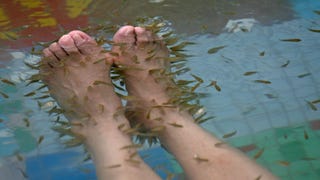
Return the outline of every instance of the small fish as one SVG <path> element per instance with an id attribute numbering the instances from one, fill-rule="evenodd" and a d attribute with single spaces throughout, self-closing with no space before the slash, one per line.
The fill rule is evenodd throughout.
<path id="1" fill-rule="evenodd" d="M 264 148 L 260 149 L 253 157 L 254 159 L 258 159 L 260 156 L 261 158 L 261 156 L 263 153 L 264 152 Z"/>
<path id="2" fill-rule="evenodd" d="M 279 160 L 281 161 L 277 161 L 278 164 L 284 166 L 289 166 L 290 164 L 290 162 Z"/>
<path id="3" fill-rule="evenodd" d="M 184 126 L 176 123 L 167 123 L 170 125 L 174 127 L 181 128 Z"/>
<path id="4" fill-rule="evenodd" d="M 194 78 L 194 79 L 200 83 L 203 83 L 205 81 L 203 79 L 198 76 L 197 76 L 193 74 L 190 75 Z"/>
<path id="5" fill-rule="evenodd" d="M 108 166 L 106 167 L 110 169 L 117 168 L 121 167 L 121 164 L 117 164 Z"/>
<path id="6" fill-rule="evenodd" d="M 209 49 L 207 53 L 209 54 L 213 54 L 216 53 L 222 49 L 226 47 L 226 45 L 222 46 L 220 46 Z"/>
<path id="7" fill-rule="evenodd" d="M 63 142 L 63 144 L 66 145 L 64 146 L 68 148 L 75 147 L 79 146 L 83 144 L 83 139 L 81 138 L 76 137 L 69 139 Z"/>
<path id="8" fill-rule="evenodd" d="M 313 12 L 319 15 L 320 15 L 320 10 L 314 10 Z"/>
<path id="9" fill-rule="evenodd" d="M 28 179 L 28 176 L 26 172 L 20 168 L 19 167 L 16 169 L 20 169 L 19 170 L 25 179 Z"/>
<path id="10" fill-rule="evenodd" d="M 310 161 L 317 160 L 317 158 L 309 157 L 305 157 L 300 160 L 303 160 Z"/>
<path id="11" fill-rule="evenodd" d="M 298 78 L 302 78 L 308 76 L 312 75 L 310 74 L 312 73 L 305 73 L 297 76 Z"/>
<path id="12" fill-rule="evenodd" d="M 98 63 L 106 61 L 106 58 L 102 58 L 102 59 L 97 60 L 92 63 L 94 64 L 98 64 Z"/>
<path id="13" fill-rule="evenodd" d="M 4 122 L 4 120 L 0 118 L 0 123 Z"/>
<path id="14" fill-rule="evenodd" d="M 320 99 L 318 99 L 311 102 L 311 103 L 315 104 L 320 103 Z"/>
<path id="15" fill-rule="evenodd" d="M 16 151 L 15 155 L 18 161 L 20 161 L 20 162 L 24 160 L 23 156 L 19 153 L 17 152 Z"/>
<path id="16" fill-rule="evenodd" d="M 25 118 L 23 120 L 25 123 L 27 128 L 28 127 L 30 126 L 30 122 L 29 119 Z"/>
<path id="17" fill-rule="evenodd" d="M 130 159 L 126 159 L 125 161 L 136 164 L 140 164 L 141 162 L 138 160 Z"/>
<path id="18" fill-rule="evenodd" d="M 317 111 L 318 110 L 316 106 L 311 102 L 310 101 L 306 101 L 309 106 L 312 110 Z"/>
<path id="19" fill-rule="evenodd" d="M 221 91 L 221 88 L 218 84 L 217 86 L 217 81 L 213 81 L 212 79 L 211 83 L 206 87 L 212 86 L 216 88 L 215 89 L 219 92 Z"/>
<path id="20" fill-rule="evenodd" d="M 226 142 L 217 142 L 219 143 L 215 143 L 214 146 L 217 147 L 221 147 L 221 146 L 226 144 Z"/>
<path id="21" fill-rule="evenodd" d="M 308 29 L 309 31 L 317 33 L 320 33 L 320 29 Z"/>
<path id="22" fill-rule="evenodd" d="M 202 84 L 200 82 L 196 84 L 191 88 L 191 92 L 193 92 Z"/>
<path id="23" fill-rule="evenodd" d="M 289 42 L 298 42 L 303 41 L 301 39 L 297 38 L 294 38 L 290 39 L 280 39 L 280 41 Z"/>
<path id="24" fill-rule="evenodd" d="M 193 156 L 193 160 L 194 159 L 200 162 L 209 162 L 209 159 L 200 157 L 200 156 L 196 154 Z"/>
<path id="25" fill-rule="evenodd" d="M 306 130 L 304 130 L 304 139 L 308 140 L 309 138 L 309 136 Z"/>
<path id="26" fill-rule="evenodd" d="M 264 95 L 270 99 L 273 99 L 278 97 L 272 94 L 267 94 L 269 93 L 265 94 Z"/>
<path id="27" fill-rule="evenodd" d="M 121 123 L 123 124 L 118 125 L 118 129 L 120 130 L 125 127 L 125 123 Z"/>
<path id="28" fill-rule="evenodd" d="M 129 158 L 131 159 L 139 154 L 136 152 L 132 152 L 134 153 L 130 154 Z"/>
<path id="29" fill-rule="evenodd" d="M 130 144 L 132 145 L 127 145 L 120 148 L 121 150 L 124 149 L 135 149 L 143 147 L 142 146 L 142 144 Z"/>
<path id="30" fill-rule="evenodd" d="M 159 121 L 160 122 L 164 120 L 160 117 L 158 117 L 151 120 L 155 121 Z"/>
<path id="31" fill-rule="evenodd" d="M 133 135 L 137 133 L 138 133 L 138 129 L 134 128 L 128 128 L 121 131 L 126 134 Z"/>
<path id="32" fill-rule="evenodd" d="M 85 155 L 87 156 L 81 161 L 85 162 L 91 159 L 91 158 L 90 154 Z"/>
<path id="33" fill-rule="evenodd" d="M 256 180 L 260 180 L 262 177 L 262 175 L 259 175 L 259 176 L 254 179 Z"/>
<path id="34" fill-rule="evenodd" d="M 15 83 L 7 79 L 1 79 L 2 82 L 9 85 L 15 86 Z"/>
<path id="35" fill-rule="evenodd" d="M 233 136 L 238 132 L 236 130 L 230 133 L 225 134 L 221 137 L 225 138 L 228 138 Z"/>
<path id="36" fill-rule="evenodd" d="M 116 52 L 109 52 L 110 55 L 116 57 L 118 57 L 120 55 Z"/>
<path id="37" fill-rule="evenodd" d="M 282 68 L 287 67 L 289 65 L 290 61 L 291 60 L 287 60 L 285 64 L 281 65 Z"/>
<path id="38" fill-rule="evenodd" d="M 263 51 L 259 53 L 260 56 L 264 56 L 265 55 L 265 51 Z"/>
<path id="39" fill-rule="evenodd" d="M 64 110 L 59 108 L 56 106 L 55 106 L 48 111 L 46 112 L 50 114 L 48 115 L 54 114 L 52 113 L 57 114 L 61 114 L 65 112 Z"/>
<path id="40" fill-rule="evenodd" d="M 31 69 L 38 70 L 39 68 L 39 66 L 36 66 L 32 64 L 25 62 L 24 63 L 25 65 Z"/>
<path id="41" fill-rule="evenodd" d="M 259 83 L 267 84 L 271 84 L 271 82 L 267 80 L 254 80 L 254 82 Z"/>
<path id="42" fill-rule="evenodd" d="M 176 37 L 171 37 L 173 38 L 169 38 L 165 39 L 165 44 L 168 46 L 172 45 L 178 42 L 178 38 Z"/>
<path id="43" fill-rule="evenodd" d="M 249 76 L 257 73 L 257 71 L 247 71 L 249 72 L 245 72 L 243 75 L 245 76 Z"/>
<path id="44" fill-rule="evenodd" d="M 5 35 L 8 39 L 13 40 L 17 40 L 19 36 L 14 32 L 6 31 L 1 33 L 3 33 L 3 35 Z"/>
<path id="45" fill-rule="evenodd" d="M 181 42 L 181 43 L 175 46 L 169 48 L 173 51 L 182 51 L 183 49 L 184 48 L 188 45 L 195 44 L 192 42 Z"/>
<path id="46" fill-rule="evenodd" d="M 157 126 L 153 128 L 149 131 L 151 132 L 155 132 L 154 133 L 163 131 L 164 129 L 165 131 L 165 126 Z"/>
<path id="47" fill-rule="evenodd" d="M 86 67 L 86 63 L 84 61 L 80 61 L 79 64 L 81 67 Z M 62 66 L 61 65 L 61 67 L 62 67 Z"/>
<path id="48" fill-rule="evenodd" d="M 22 95 L 25 97 L 35 96 L 33 95 L 37 94 L 35 92 L 31 92 L 26 94 Z"/>
<path id="49" fill-rule="evenodd" d="M 39 137 L 37 141 L 38 146 L 44 139 L 44 136 L 42 135 L 40 136 Z"/>
<path id="50" fill-rule="evenodd" d="M 42 96 L 33 98 L 34 100 L 45 99 L 50 97 L 50 95 L 46 95 Z"/>
<path id="51" fill-rule="evenodd" d="M 111 87 L 111 83 L 110 83 L 103 81 L 97 80 L 93 82 L 93 85 L 102 85 L 100 84 L 105 85 L 110 85 Z"/>
<path id="52" fill-rule="evenodd" d="M 166 33 L 161 35 L 163 37 L 161 38 L 166 38 L 173 34 L 173 31 L 170 31 Z"/>
<path id="53" fill-rule="evenodd" d="M 186 80 L 178 80 L 176 83 L 177 85 L 182 86 L 187 85 L 196 81 Z"/>
<path id="54" fill-rule="evenodd" d="M 0 95 L 1 94 L 3 98 L 9 98 L 9 96 L 3 92 L 0 91 Z"/>
<path id="55" fill-rule="evenodd" d="M 104 105 L 102 104 L 98 104 L 98 108 L 99 107 L 101 113 L 103 113 L 105 109 Z"/>
<path id="56" fill-rule="evenodd" d="M 185 59 L 184 57 L 168 57 L 163 59 L 167 60 L 165 61 L 172 62 L 177 62 L 181 61 Z"/>
<path id="57" fill-rule="evenodd" d="M 149 61 L 153 59 L 156 55 L 156 53 L 153 54 L 148 57 L 144 59 L 146 60 L 144 61 Z"/>
<path id="58" fill-rule="evenodd" d="M 208 26 L 204 24 L 204 25 L 201 26 L 201 28 L 204 32 L 205 31 L 208 29 Z"/>

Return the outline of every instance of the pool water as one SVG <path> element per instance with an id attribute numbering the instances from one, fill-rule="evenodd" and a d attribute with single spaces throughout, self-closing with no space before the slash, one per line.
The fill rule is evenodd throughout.
<path id="1" fill-rule="evenodd" d="M 24 65 L 23 61 L 34 62 L 40 58 L 29 54 L 34 42 L 56 40 L 60 32 L 103 23 L 120 25 L 131 24 L 137 18 L 143 16 L 153 17 L 158 16 L 168 21 L 181 39 L 196 43 L 187 47 L 187 53 L 191 55 L 187 63 L 192 72 L 184 74 L 182 78 L 191 78 L 191 73 L 203 78 L 205 82 L 197 91 L 210 94 L 201 101 L 209 115 L 216 118 L 203 124 L 204 128 L 221 138 L 225 134 L 236 131 L 235 135 L 225 140 L 252 158 L 263 149 L 263 154 L 256 161 L 282 179 L 320 179 L 320 102 L 320 59 L 320 2 L 315 0 L 273 0 L 265 1 L 235 0 L 230 1 L 216 0 L 155 1 L 141 0 L 134 1 L 72 0 L 62 0 L 59 5 L 52 0 L 41 1 L 37 0 L 20 0 L 16 1 L 0 1 L 0 77 L 6 78 L 16 83 L 16 86 L 0 83 L 0 92 L 6 93 L 9 97 L 0 96 L 0 179 L 29 179 L 33 180 L 44 179 L 58 180 L 65 179 L 96 179 L 94 167 L 91 161 L 82 163 L 84 156 L 81 148 L 64 149 L 55 132 L 49 129 L 53 125 L 48 121 L 53 118 L 37 107 L 37 102 L 22 95 L 33 90 L 32 86 L 25 87 L 23 79 L 35 72 Z M 183 179 L 183 171 L 168 153 L 158 146 L 140 151 L 142 155 L 147 154 L 151 156 L 144 160 L 165 179 L 167 170 L 177 174 L 176 179 Z M 212 80 L 216 81 L 222 91 L 207 86 Z M 210 53 L 210 49 L 221 46 L 225 47 L 214 53 Z M 41 136 L 45 137 L 39 145 L 38 141 Z"/>

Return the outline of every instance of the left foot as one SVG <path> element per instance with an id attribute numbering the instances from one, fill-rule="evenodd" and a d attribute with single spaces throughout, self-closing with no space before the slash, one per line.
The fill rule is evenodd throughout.
<path id="1" fill-rule="evenodd" d="M 58 103 L 65 112 L 64 113 L 71 122 L 71 124 L 85 124 L 88 122 L 100 123 L 105 124 L 105 122 L 95 122 L 94 119 L 102 119 L 100 117 L 111 117 L 117 110 L 117 108 L 121 107 L 121 102 L 119 98 L 115 93 L 109 76 L 109 72 L 112 62 L 106 53 L 104 53 L 102 48 L 90 37 L 86 34 L 80 31 L 73 31 L 63 36 L 57 42 L 52 44 L 43 51 L 44 57 L 41 62 L 40 73 L 44 82 L 48 87 L 51 95 Z"/>

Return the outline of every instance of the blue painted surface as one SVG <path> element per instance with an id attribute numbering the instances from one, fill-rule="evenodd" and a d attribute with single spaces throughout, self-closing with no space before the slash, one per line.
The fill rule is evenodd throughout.
<path id="1" fill-rule="evenodd" d="M 93 180 L 97 179 L 95 172 L 95 166 L 91 163 L 81 164 L 81 159 L 83 158 L 83 154 L 78 152 L 70 151 L 63 151 L 63 152 L 52 154 L 39 155 L 27 158 L 26 161 L 26 172 L 29 176 L 29 180 L 43 180 L 41 179 L 50 180 Z M 161 178 L 165 179 L 168 172 L 172 172 L 174 171 L 168 158 L 166 158 L 168 155 L 166 151 L 159 147 L 153 148 L 139 152 L 142 157 L 146 157 L 145 162 L 157 172 Z"/>
<path id="2" fill-rule="evenodd" d="M 290 1 L 292 5 L 293 10 L 296 12 L 299 17 L 306 19 L 319 19 L 319 15 L 309 10 L 320 10 L 320 1 L 318 0 L 290 0 Z"/>

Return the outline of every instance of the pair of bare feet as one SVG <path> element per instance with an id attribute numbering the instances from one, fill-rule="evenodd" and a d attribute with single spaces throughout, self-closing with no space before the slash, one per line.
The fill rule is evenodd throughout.
<path id="1" fill-rule="evenodd" d="M 167 102 L 169 98 L 162 83 L 158 83 L 152 75 L 152 72 L 166 68 L 166 59 L 168 56 L 168 50 L 158 38 L 149 31 L 139 27 L 128 26 L 124 26 L 114 35 L 114 46 L 111 53 L 104 53 L 104 49 L 98 45 L 93 39 L 83 32 L 79 31 L 73 31 L 61 37 L 58 42 L 52 44 L 43 51 L 44 57 L 42 61 L 41 70 L 42 80 L 47 84 L 51 94 L 65 111 L 65 113 L 69 120 L 75 124 L 78 120 L 92 118 L 93 123 L 95 116 L 108 116 L 113 115 L 122 108 L 120 99 L 114 91 L 109 73 L 112 64 L 117 64 L 120 68 L 122 67 L 129 96 L 138 100 L 136 104 L 142 105 L 152 103 L 158 105 Z M 152 124 L 146 124 L 147 128 L 153 126 Z M 98 124 L 104 122 L 94 122 Z"/>
<path id="2" fill-rule="evenodd" d="M 65 111 L 65 115 L 71 123 L 73 132 L 82 136 L 87 147 L 94 161 L 99 179 L 161 179 L 143 161 L 137 153 L 137 145 L 133 144 L 130 135 L 130 121 L 137 121 L 143 125 L 158 136 L 161 142 L 176 158 L 183 168 L 187 177 L 193 179 L 276 179 L 273 175 L 237 150 L 224 144 L 217 138 L 194 123 L 193 117 L 189 114 L 168 103 L 172 95 L 168 91 L 174 84 L 169 77 L 164 75 L 167 64 L 168 50 L 160 39 L 151 32 L 139 27 L 123 26 L 114 36 L 114 46 L 111 52 L 105 52 L 91 37 L 80 31 L 73 31 L 64 36 L 44 50 L 44 56 L 41 62 L 40 71 L 43 81 L 48 87 L 51 94 Z M 123 106 L 112 85 L 109 71 L 112 64 L 116 64 L 123 73 L 127 90 L 129 94 L 129 109 L 135 111 L 134 119 L 127 119 L 122 110 Z M 161 106 L 165 108 L 153 108 Z"/>

